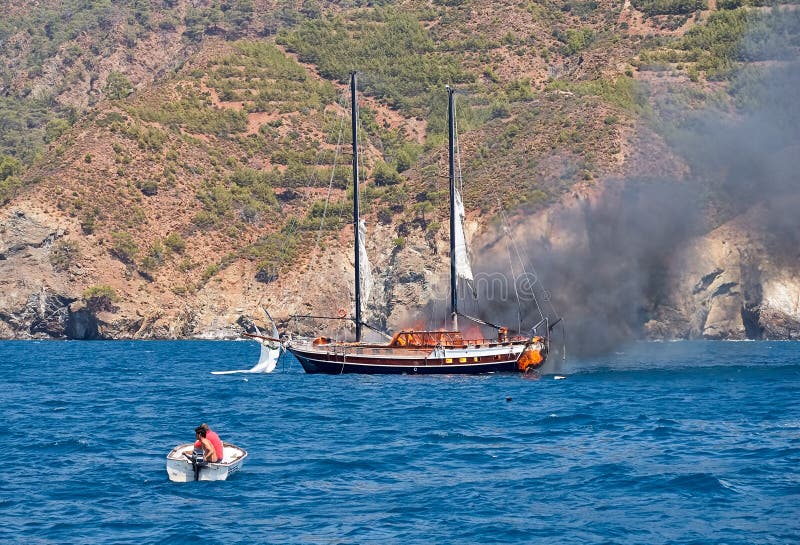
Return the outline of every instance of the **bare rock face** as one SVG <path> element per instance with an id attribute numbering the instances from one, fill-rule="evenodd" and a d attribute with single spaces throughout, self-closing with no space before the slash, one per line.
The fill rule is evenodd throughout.
<path id="1" fill-rule="evenodd" d="M 763 298 L 758 310 L 759 324 L 763 338 L 772 339 L 800 339 L 800 285 L 798 285 L 798 276 L 792 276 L 785 274 L 778 274 L 766 281 L 763 286 Z"/>
<path id="2" fill-rule="evenodd" d="M 673 210 L 665 221 L 659 219 L 660 209 L 670 197 L 655 194 L 648 214 L 630 214 L 629 209 L 647 203 L 626 197 L 624 186 L 608 186 L 588 189 L 530 218 L 516 218 L 510 229 L 513 241 L 528 241 L 525 251 L 530 255 L 530 271 L 535 267 L 551 292 L 556 312 L 563 313 L 571 332 L 573 348 L 585 339 L 583 351 L 604 350 L 633 338 L 666 339 L 788 339 L 800 337 L 800 261 L 777 248 L 774 232 L 770 230 L 769 213 L 759 204 L 708 232 L 702 222 L 694 223 L 692 229 L 681 228 L 682 210 Z M 506 258 L 506 241 L 501 237 L 489 240 L 479 253 L 496 268 Z M 527 315 L 536 315 L 535 308 L 527 307 Z"/>
<path id="3" fill-rule="evenodd" d="M 656 310 L 656 319 L 646 324 L 645 330 L 651 338 L 765 339 L 794 339 L 800 335 L 800 264 L 771 259 L 773 254 L 764 240 L 755 235 L 753 216 L 757 211 L 747 214 L 693 241 L 675 262 L 671 272 L 668 301 Z"/>
<path id="4" fill-rule="evenodd" d="M 125 266 L 114 260 L 102 261 L 102 253 L 88 254 L 67 271 L 54 266 L 53 249 L 69 228 L 35 207 L 18 207 L 0 216 L 0 338 L 138 339 L 235 338 L 244 330 L 267 327 L 261 306 L 270 310 L 282 331 L 311 335 L 352 335 L 353 295 L 353 255 L 347 231 L 340 240 L 265 283 L 256 280 L 254 266 L 243 259 L 229 266 L 196 292 L 177 297 L 164 287 L 125 277 Z M 648 269 L 625 253 L 615 254 L 601 266 L 591 250 L 597 238 L 586 210 L 600 197 L 591 194 L 585 198 L 574 198 L 539 215 L 522 219 L 513 226 L 515 241 L 529 241 L 531 260 L 537 267 L 548 252 L 570 256 L 557 266 L 548 287 L 573 298 L 571 306 L 560 306 L 576 337 L 592 338 L 612 324 L 621 324 L 619 335 L 612 339 L 640 336 L 653 339 L 800 339 L 800 264 L 790 259 L 778 259 L 747 214 L 706 233 L 690 238 L 668 253 L 658 267 Z M 431 314 L 448 306 L 447 244 L 443 237 L 427 237 L 424 229 L 409 229 L 401 246 L 392 243 L 396 234 L 392 226 L 372 226 L 368 246 L 374 281 L 372 293 L 363 303 L 363 321 L 387 331 L 430 325 Z M 505 238 L 485 233 L 486 246 L 477 245 L 481 236 L 472 236 L 472 245 L 484 261 L 498 267 L 509 257 Z M 122 296 L 112 309 L 90 308 L 80 299 L 88 286 L 110 284 Z M 488 310 L 503 323 L 516 321 L 516 303 L 505 301 Z M 643 287 L 654 272 L 663 273 L 658 279 L 658 298 L 648 299 Z M 334 316 L 345 313 L 343 320 L 295 320 L 292 315 Z M 577 331 L 574 324 L 586 316 L 586 331 Z M 365 339 L 370 340 L 377 334 L 364 330 Z M 598 294 L 598 280 L 606 280 Z"/>
<path id="5" fill-rule="evenodd" d="M 729 284 L 723 287 L 724 292 L 715 294 L 708 302 L 710 306 L 702 332 L 703 338 L 716 339 L 746 339 L 746 331 L 741 316 L 742 305 L 741 300 L 741 294 L 735 290 L 736 284 Z"/>
<path id="6" fill-rule="evenodd" d="M 419 322 L 425 314 L 421 311 L 426 303 L 437 298 L 437 287 L 441 281 L 437 272 L 442 270 L 435 255 L 431 255 L 431 248 L 425 242 L 412 240 L 404 249 L 395 249 L 387 265 L 388 269 L 384 279 L 384 289 L 386 296 L 384 311 L 386 328 L 391 331 L 411 326 L 416 327 L 425 327 L 429 324 Z"/>
<path id="7" fill-rule="evenodd" d="M 84 340 L 95 340 L 104 338 L 100 330 L 100 324 L 94 314 L 82 304 L 79 304 L 70 310 L 68 319 L 65 325 L 64 333 L 69 339 Z"/>
<path id="8" fill-rule="evenodd" d="M 37 294 L 32 294 L 25 308 L 25 312 L 30 333 L 34 335 L 40 334 L 53 338 L 61 338 L 67 336 L 66 330 L 70 317 L 69 305 L 73 303 L 74 299 L 63 295 L 52 293 L 43 289 Z"/>
<path id="9" fill-rule="evenodd" d="M 45 225 L 30 217 L 23 210 L 14 210 L 3 223 L 0 232 L 0 260 L 6 260 L 17 254 L 25 252 L 33 248 L 39 248 L 52 242 L 64 234 L 62 230 Z"/>
<path id="10" fill-rule="evenodd" d="M 48 261 L 49 249 L 53 242 L 65 234 L 61 227 L 49 225 L 17 208 L 7 214 L 0 223 L 0 325 L 0 335 L 6 338 L 66 338 L 65 329 L 69 314 L 68 306 L 76 299 L 60 290 L 61 284 L 57 280 L 52 282 L 41 271 L 53 270 Z"/>

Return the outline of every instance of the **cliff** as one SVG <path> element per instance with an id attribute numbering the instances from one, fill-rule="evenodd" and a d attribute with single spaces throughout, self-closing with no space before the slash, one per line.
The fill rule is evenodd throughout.
<path id="1" fill-rule="evenodd" d="M 460 88 L 460 131 L 468 230 L 476 270 L 517 282 L 509 270 L 532 272 L 537 300 L 516 301 L 507 292 L 483 302 L 484 318 L 528 328 L 538 321 L 537 301 L 553 317 L 563 315 L 572 339 L 587 340 L 585 350 L 606 349 L 628 338 L 796 339 L 800 326 L 796 207 L 797 135 L 797 10 L 779 11 L 772 20 L 761 10 L 717 8 L 658 14 L 647 2 L 528 6 L 518 3 L 450 5 L 404 2 L 405 11 L 385 7 L 347 8 L 334 3 L 293 11 L 260 1 L 257 10 L 215 12 L 179 1 L 142 19 L 104 13 L 81 34 L 58 43 L 34 30 L 4 29 L 4 105 L 40 108 L 34 97 L 49 97 L 54 119 L 30 117 L 31 135 L 43 134 L 40 147 L 12 148 L 17 129 L 4 131 L 0 195 L 0 338 L 232 338 L 264 320 L 263 306 L 289 331 L 340 333 L 335 322 L 290 319 L 290 315 L 352 313 L 352 235 L 348 172 L 341 170 L 344 103 L 346 72 L 354 67 L 363 73 L 364 172 L 363 205 L 375 285 L 365 311 L 366 322 L 385 330 L 440 321 L 446 307 L 447 241 L 444 82 Z M 741 23 L 778 26 L 776 43 L 751 40 Z M 42 69 L 17 70 L 30 60 L 38 39 L 54 44 Z M 699 54 L 697 42 L 747 43 L 736 50 L 713 47 Z M 516 245 L 518 263 L 509 263 L 509 244 Z"/>

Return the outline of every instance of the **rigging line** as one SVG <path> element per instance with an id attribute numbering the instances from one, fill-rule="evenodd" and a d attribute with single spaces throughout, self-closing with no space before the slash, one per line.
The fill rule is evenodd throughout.
<path id="1" fill-rule="evenodd" d="M 356 211 L 359 217 L 359 224 L 361 220 L 361 186 L 366 184 L 366 174 L 362 166 L 364 163 L 364 155 L 365 147 L 362 142 L 364 138 L 363 132 L 361 125 L 360 109 L 358 102 L 358 96 L 354 96 L 354 101 L 350 101 L 351 118 L 355 118 L 356 125 L 355 128 L 356 134 L 351 134 L 351 138 L 356 140 L 355 158 L 357 164 L 353 165 L 354 171 L 353 199 L 358 200 L 358 210 Z M 338 222 L 341 223 L 342 217 L 344 213 L 345 207 L 339 206 Z M 364 282 L 363 277 L 360 281 L 361 285 L 354 285 L 354 290 L 360 290 Z M 362 309 L 366 309 L 367 302 L 365 297 L 361 302 Z M 352 220 L 355 230 L 360 230 L 360 226 L 355 223 L 355 216 Z M 352 323 L 357 331 L 359 328 L 359 323 L 355 321 Z M 349 324 L 339 324 L 340 331 Z M 360 247 L 354 247 L 354 251 L 360 253 Z M 366 249 L 366 239 L 361 241 Z M 358 187 L 358 199 L 356 199 L 356 193 Z M 356 309 L 357 314 L 360 311 Z M 351 111 L 355 108 L 355 112 Z"/>
<path id="2" fill-rule="evenodd" d="M 498 206 L 502 220 L 504 235 L 510 239 L 522 267 L 523 273 L 527 274 L 525 267 L 525 263 L 520 255 L 516 242 L 510 233 L 502 199 L 499 194 L 499 188 L 497 184 L 490 184 L 491 196 L 497 200 Z M 531 293 L 540 316 L 544 319 L 544 314 L 535 293 L 535 289 L 531 289 Z M 554 315 L 559 316 L 550 298 L 544 298 L 548 303 L 550 309 Z M 523 257 L 531 264 L 531 270 L 538 280 L 538 276 L 527 254 Z M 488 163 L 483 162 L 482 167 L 484 172 L 488 177 L 489 173 Z M 460 171 L 460 152 L 458 156 L 459 173 Z M 516 291 L 516 278 L 514 278 L 515 288 Z M 509 255 L 509 261 L 511 261 L 511 255 Z M 541 290 L 545 291 L 543 286 Z M 458 134 L 456 130 L 456 138 Z M 463 178 L 462 180 L 462 188 L 463 186 Z M 459 142 L 456 140 L 456 144 Z"/>
<path id="3" fill-rule="evenodd" d="M 514 238 L 509 235 L 511 242 L 515 249 L 518 258 L 522 264 L 524 273 L 527 274 L 524 263 L 530 263 L 530 268 L 534 277 L 538 280 L 538 274 L 533 264 L 533 262 L 527 254 L 526 250 L 523 248 L 521 257 L 518 246 Z M 535 295 L 535 291 L 532 286 L 531 292 L 534 298 L 534 301 L 543 319 L 544 317 L 541 306 L 538 301 Z M 554 316 L 559 316 L 559 314 L 556 310 L 552 302 L 549 298 L 545 297 L 545 301 L 547 301 L 548 305 Z M 505 225 L 507 225 L 507 220 L 503 212 L 503 220 Z M 542 285 L 542 290 L 546 295 L 546 291 Z"/>
<path id="4" fill-rule="evenodd" d="M 454 184 L 460 196 L 461 202 L 463 207 L 463 173 L 461 163 L 460 143 L 458 125 L 457 95 L 454 91 L 453 96 L 453 127 L 454 167 Z M 465 242 L 465 246 L 464 250 L 467 256 L 467 260 L 469 261 L 468 245 L 466 243 L 466 233 L 464 233 L 464 226 L 461 217 L 457 217 L 455 221 L 460 222 L 460 227 L 464 236 Z M 462 303 L 470 306 L 474 311 L 476 306 L 472 304 L 474 299 L 466 298 L 462 298 Z M 453 233 L 449 234 L 452 238 Z"/>
<path id="5" fill-rule="evenodd" d="M 521 333 L 522 330 L 521 325 L 521 302 L 519 294 L 512 260 L 511 249 L 509 245 L 508 239 L 506 239 L 506 244 L 509 257 L 509 262 L 511 270 L 512 278 L 512 283 L 514 287 L 514 290 L 517 301 L 518 311 L 518 326 L 517 331 Z M 524 271 L 524 265 L 523 268 Z"/>
<path id="6" fill-rule="evenodd" d="M 338 206 L 337 224 L 341 224 L 343 214 L 346 207 L 342 206 Z M 343 94 L 343 102 L 344 100 L 346 105 L 345 108 L 345 112 L 351 111 L 352 106 L 349 100 L 345 100 L 349 98 L 348 94 Z M 356 102 L 356 112 L 358 112 L 358 106 Z M 360 123 L 360 118 L 356 120 Z M 359 204 L 359 213 L 360 211 L 360 202 Z M 343 117 L 343 123 L 344 121 L 344 115 Z M 346 188 L 345 193 L 346 195 Z"/>
<path id="7" fill-rule="evenodd" d="M 494 184 L 490 184 L 491 192 L 492 197 L 496 199 L 501 217 L 503 229 L 503 234 L 510 239 L 522 267 L 523 273 L 527 274 L 525 263 L 522 258 L 515 240 L 511 235 L 502 199 L 500 198 L 498 185 Z M 544 317 L 544 313 L 533 288 L 531 292 L 534 302 L 541 317 Z M 557 316 L 559 315 L 552 302 L 549 298 L 545 298 L 553 314 Z M 538 276 L 528 256 L 523 249 L 524 258 L 529 262 L 533 273 L 538 278 Z M 484 173 L 489 174 L 488 166 L 485 162 L 482 166 Z M 515 286 L 516 288 L 516 278 L 514 278 Z M 511 256 L 509 256 L 509 261 L 511 260 Z M 545 290 L 542 286 L 544 292 Z"/>
<path id="8" fill-rule="evenodd" d="M 366 158 L 367 158 L 367 148 L 373 141 L 369 138 L 369 134 L 361 121 L 360 108 L 357 103 L 359 129 L 358 133 L 359 139 L 359 186 L 361 190 L 359 202 L 359 213 L 361 213 L 362 203 L 367 203 L 367 186 L 368 178 Z M 375 135 L 375 139 L 378 143 L 382 149 L 384 145 L 379 135 Z M 379 153 L 378 159 L 383 161 L 383 148 Z M 377 109 L 372 113 L 377 124 Z M 365 87 L 368 80 L 368 76 L 365 75 L 363 79 Z"/>
<path id="9" fill-rule="evenodd" d="M 335 149 L 334 161 L 329 180 L 329 183 L 322 217 L 320 221 L 320 225 L 318 230 L 314 248 L 312 254 L 312 258 L 316 257 L 316 253 L 318 249 L 323 229 L 329 205 L 332 188 L 341 147 L 341 143 L 343 136 L 345 121 L 345 116 L 340 114 L 340 125 L 338 133 L 337 142 Z M 340 97 L 340 104 L 344 97 L 344 93 Z"/>
<path id="10" fill-rule="evenodd" d="M 285 234 L 279 253 L 278 266 L 283 262 L 289 249 L 289 243 L 300 228 L 299 221 L 291 222 L 289 230 Z M 321 228 L 318 232 L 316 241 L 314 243 L 314 248 L 311 254 L 312 259 L 316 257 L 321 232 Z M 319 168 L 325 151 L 321 147 L 315 161 L 314 166 Z M 327 211 L 328 203 L 330 196 L 330 191 L 333 180 L 331 177 L 331 181 L 328 187 L 328 196 L 325 202 L 325 211 Z M 325 120 L 325 113 L 323 109 L 323 116 L 322 120 L 324 126 Z M 323 217 L 322 221 L 324 224 L 325 218 L 325 212 L 323 212 Z M 339 141 L 341 142 L 341 129 L 340 129 Z M 334 169 L 337 161 L 334 157 Z M 332 168 L 331 175 L 332 177 L 334 172 Z M 310 174 L 307 180 L 312 179 Z M 337 157 L 338 155 L 338 143 L 337 145 Z M 310 185 L 307 181 L 306 186 Z"/>
<path id="11" fill-rule="evenodd" d="M 366 151 L 366 144 L 363 143 L 366 139 L 365 130 L 362 130 L 361 123 L 360 109 L 356 102 L 357 120 L 359 124 L 358 137 L 358 176 L 359 188 L 364 190 L 359 192 L 359 215 L 361 214 L 362 194 L 366 199 L 366 166 L 364 162 L 364 158 Z"/>
<path id="12" fill-rule="evenodd" d="M 457 116 L 456 103 L 456 96 L 454 93 L 453 98 L 453 112 L 454 134 L 454 147 L 456 162 L 456 169 L 455 176 L 459 183 L 459 192 L 462 196 L 462 204 L 463 202 L 463 179 L 461 163 L 460 145 Z"/>
<path id="13" fill-rule="evenodd" d="M 440 307 L 444 308 L 436 294 L 441 291 L 435 278 L 432 293 L 432 297 L 429 298 L 428 316 L 424 327 L 437 327 L 443 329 L 447 329 L 447 312 L 443 313 L 442 320 L 437 326 L 436 318 L 439 311 Z M 432 175 L 433 179 L 433 187 L 437 202 L 439 202 L 442 188 L 442 180 L 447 178 L 447 174 L 443 174 L 438 168 Z M 440 226 L 445 225 L 445 216 L 444 211 L 441 206 L 434 206 L 431 215 Z M 420 178 L 423 183 L 423 187 L 426 193 L 429 187 L 427 180 L 424 177 L 424 168 L 420 173 Z M 437 244 L 435 235 L 433 235 L 433 252 L 437 253 Z M 430 194 L 427 199 L 430 201 Z M 436 268 L 434 268 L 434 273 L 436 272 Z"/>
<path id="14" fill-rule="evenodd" d="M 461 164 L 460 143 L 458 126 L 457 103 L 457 95 L 454 91 L 452 105 L 453 103 L 453 135 L 454 169 L 453 175 L 454 179 L 454 185 L 456 185 L 456 189 L 461 197 L 461 201 L 463 206 L 463 174 Z M 474 300 L 469 298 L 463 298 L 462 304 L 468 304 L 471 308 L 475 308 Z M 464 248 L 467 255 L 467 259 L 469 260 L 468 246 Z M 463 232 L 464 227 L 462 221 L 461 228 Z M 453 232 L 448 235 L 453 238 Z M 460 217 L 455 221 L 461 221 Z"/>
<path id="15" fill-rule="evenodd" d="M 524 275 L 528 275 L 525 263 L 529 261 L 529 257 L 525 254 L 525 260 L 523 260 L 515 240 L 510 234 L 507 218 L 505 211 L 501 209 L 501 216 L 503 232 L 506 238 L 506 242 L 509 254 L 509 261 L 511 261 L 512 257 L 509 245 L 513 246 L 518 260 L 519 261 Z M 531 288 L 531 295 L 541 318 L 545 318 L 544 314 L 535 293 L 534 285 L 532 283 Z M 536 278 L 536 273 L 531 264 L 531 269 L 533 270 L 533 274 Z M 514 277 L 515 291 L 516 289 L 516 277 Z"/>
<path id="16" fill-rule="evenodd" d="M 295 221 L 290 224 L 290 228 L 285 233 L 280 248 L 277 266 L 284 262 L 286 255 L 288 254 L 289 242 L 299 229 L 299 221 Z M 315 160 L 315 168 L 320 166 L 322 158 L 325 150 L 321 148 Z M 315 257 L 319 242 L 319 233 L 318 235 L 311 256 Z M 312 174 L 309 174 L 306 186 L 314 186 L 310 182 L 317 177 Z M 325 124 L 325 113 L 323 110 L 323 127 Z M 341 140 L 341 128 L 340 130 L 339 143 Z M 337 157 L 339 146 L 337 143 Z M 336 159 L 334 159 L 334 166 L 336 163 Z M 330 183 L 329 190 L 328 197 L 330 194 Z M 326 201 L 326 210 L 327 208 L 327 199 Z M 324 214 L 322 220 L 324 223 Z M 316 172 L 316 168 L 313 171 Z"/>
<path id="17" fill-rule="evenodd" d="M 441 310 L 441 320 L 437 327 L 443 330 L 447 330 L 449 326 L 449 319 L 447 309 L 448 303 L 446 298 L 442 299 L 435 296 L 432 300 L 431 314 L 428 323 L 432 324 L 436 323 L 435 318 Z M 441 227 L 448 224 L 447 220 L 449 217 L 441 205 L 435 206 L 432 214 Z M 438 170 L 434 176 L 434 188 L 437 201 L 441 202 L 440 197 L 443 193 L 442 182 L 447 176 L 442 176 Z M 438 251 L 435 234 L 433 240 L 434 251 Z M 441 289 L 437 281 L 435 291 L 441 293 Z"/>
<path id="18" fill-rule="evenodd" d="M 366 253 L 367 242 L 366 237 L 366 221 L 361 217 L 362 207 L 362 203 L 366 198 L 366 187 L 367 177 L 365 159 L 367 135 L 361 123 L 360 109 L 358 105 L 358 101 L 356 96 L 356 120 L 358 124 L 358 137 L 357 141 L 358 151 L 358 158 L 357 173 L 359 193 L 358 206 L 359 224 L 353 228 L 360 230 L 360 222 L 364 220 L 365 224 L 364 237 L 359 236 L 360 244 L 363 244 Z M 368 295 L 365 291 L 361 296 L 362 313 L 366 311 L 369 299 Z M 366 284 L 366 278 L 361 278 L 361 271 L 359 271 L 359 276 L 361 285 L 353 289 L 359 289 Z M 365 253 L 366 259 L 366 264 L 359 263 L 361 267 L 370 266 L 369 261 L 369 257 Z M 355 252 L 360 252 L 361 248 L 355 248 Z M 358 324 L 354 323 L 354 328 L 358 330 Z M 354 194 L 357 188 L 354 186 Z"/>
<path id="19" fill-rule="evenodd" d="M 325 206 L 312 253 L 312 258 L 316 257 L 316 253 L 318 249 L 322 230 L 326 216 L 329 203 L 333 180 L 335 175 L 335 167 L 337 163 L 340 150 L 343 133 L 344 116 L 340 116 L 340 128 L 338 132 L 338 138 L 335 150 L 333 165 L 326 198 Z M 315 174 L 318 170 L 326 153 L 324 147 L 320 147 L 315 159 L 314 168 L 313 172 L 308 177 L 309 182 L 305 185 L 312 188 L 315 184 L 310 183 L 311 180 L 316 181 L 317 178 Z M 289 240 L 299 229 L 299 222 L 295 222 L 287 233 L 282 245 L 280 253 L 282 261 L 286 254 Z M 323 127 L 326 122 L 325 117 L 325 113 L 323 110 Z M 344 96 L 340 95 L 340 105 Z"/>

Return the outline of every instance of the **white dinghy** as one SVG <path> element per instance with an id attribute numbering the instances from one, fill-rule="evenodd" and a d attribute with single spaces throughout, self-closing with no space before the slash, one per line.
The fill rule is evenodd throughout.
<path id="1" fill-rule="evenodd" d="M 202 451 L 198 454 L 189 455 L 184 453 L 195 448 L 193 443 L 178 444 L 167 456 L 166 467 L 169 479 L 174 482 L 209 481 L 226 480 L 232 474 L 239 470 L 248 454 L 244 449 L 235 445 L 223 442 L 224 455 L 221 461 L 215 463 L 204 461 L 202 457 Z"/>

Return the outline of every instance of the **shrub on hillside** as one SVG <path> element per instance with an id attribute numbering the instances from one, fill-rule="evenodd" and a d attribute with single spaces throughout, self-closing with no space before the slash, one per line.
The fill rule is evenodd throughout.
<path id="1" fill-rule="evenodd" d="M 123 99 L 130 95 L 133 91 L 133 86 L 127 77 L 120 72 L 112 71 L 108 76 L 106 86 L 104 90 L 107 97 L 113 100 Z"/>
<path id="2" fill-rule="evenodd" d="M 398 173 L 396 169 L 390 165 L 382 161 L 377 164 L 373 170 L 373 176 L 375 184 L 377 187 L 395 185 L 401 183 L 403 180 L 402 176 Z"/>
<path id="3" fill-rule="evenodd" d="M 120 300 L 113 288 L 107 285 L 98 285 L 87 288 L 82 294 L 82 298 L 87 308 L 93 312 L 107 311 L 112 312 L 115 310 L 114 303 Z"/>
<path id="4" fill-rule="evenodd" d="M 51 248 L 49 256 L 49 260 L 55 271 L 67 271 L 80 257 L 79 245 L 76 242 L 62 239 L 54 243 Z"/>
<path id="5" fill-rule="evenodd" d="M 707 9 L 707 0 L 632 0 L 632 4 L 634 8 L 642 12 L 649 17 L 657 15 L 675 15 L 688 14 Z"/>
<path id="6" fill-rule="evenodd" d="M 13 157 L 0 154 L 0 204 L 4 204 L 11 200 L 19 187 L 23 184 L 18 176 L 22 169 L 21 163 Z"/>
<path id="7" fill-rule="evenodd" d="M 324 77 L 347 82 L 351 70 L 356 69 L 373 76 L 362 80 L 361 87 L 366 93 L 383 97 L 390 104 L 406 112 L 430 117 L 431 105 L 445 83 L 454 84 L 475 81 L 475 75 L 467 72 L 462 68 L 458 58 L 446 49 L 446 45 L 435 41 L 430 31 L 412 14 L 391 6 L 378 8 L 368 13 L 371 20 L 360 20 L 356 26 L 342 16 L 326 19 L 307 20 L 292 30 L 279 33 L 278 42 L 298 54 L 301 61 L 315 64 Z"/>
<path id="8" fill-rule="evenodd" d="M 170 233 L 164 240 L 164 244 L 168 250 L 177 253 L 182 253 L 185 249 L 186 244 L 180 234 L 176 233 Z"/>
<path id="9" fill-rule="evenodd" d="M 128 264 L 132 264 L 138 254 L 139 250 L 132 237 L 129 233 L 121 231 L 111 233 L 112 241 L 112 245 L 110 251 L 112 255 L 124 263 Z"/>
<path id="10" fill-rule="evenodd" d="M 158 192 L 158 183 L 154 180 L 147 179 L 149 180 L 141 180 L 136 182 L 136 186 L 144 195 L 149 196 L 155 196 Z"/>

